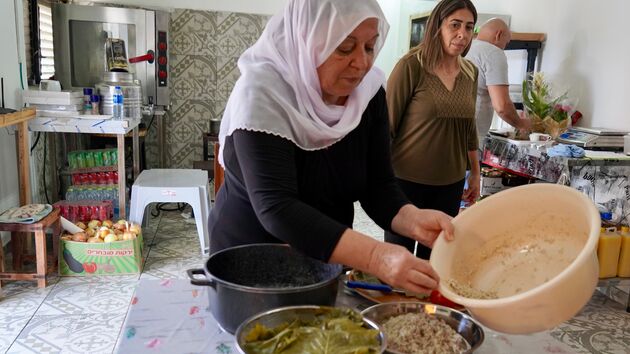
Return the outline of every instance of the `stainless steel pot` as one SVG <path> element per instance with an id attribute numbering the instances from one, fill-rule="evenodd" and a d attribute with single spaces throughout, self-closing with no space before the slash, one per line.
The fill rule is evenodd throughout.
<path id="1" fill-rule="evenodd" d="M 208 293 L 210 309 L 215 319 L 224 330 L 233 334 L 241 323 L 251 316 L 274 308 L 293 305 L 317 305 L 334 306 L 338 288 L 338 277 L 342 271 L 342 265 L 327 264 L 299 253 L 286 244 L 253 244 L 229 248 L 212 254 L 206 263 L 204 269 L 191 269 L 187 271 L 193 285 L 210 286 Z M 204 280 L 194 277 L 202 274 L 206 276 Z"/>
<path id="2" fill-rule="evenodd" d="M 102 77 L 102 81 L 96 84 L 97 91 L 101 97 L 101 109 L 102 114 L 109 115 L 113 114 L 113 98 L 115 86 L 120 86 L 123 92 L 123 112 L 125 118 L 138 119 L 142 118 L 142 100 L 143 98 L 140 81 L 134 79 L 132 73 L 118 72 L 105 72 Z"/>

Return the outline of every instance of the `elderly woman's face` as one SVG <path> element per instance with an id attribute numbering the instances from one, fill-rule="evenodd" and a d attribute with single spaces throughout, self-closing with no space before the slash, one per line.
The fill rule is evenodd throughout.
<path id="1" fill-rule="evenodd" d="M 363 78 L 373 65 L 375 53 L 374 48 L 378 35 L 378 19 L 374 18 L 369 18 L 358 25 L 355 29 L 334 51 L 317 69 L 323 100 L 329 104 L 343 105 L 350 94 L 359 84 Z"/>
<path id="2" fill-rule="evenodd" d="M 440 27 L 440 32 L 444 54 L 452 57 L 461 55 L 472 40 L 474 27 L 474 17 L 470 10 L 466 9 L 459 9 L 444 19 Z"/>

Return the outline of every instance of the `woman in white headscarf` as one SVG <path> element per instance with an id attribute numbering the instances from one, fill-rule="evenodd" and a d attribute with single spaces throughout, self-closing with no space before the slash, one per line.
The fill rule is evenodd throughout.
<path id="1" fill-rule="evenodd" d="M 451 240 L 453 231 L 449 216 L 433 210 L 421 210 L 410 204 L 395 182 L 390 159 L 387 106 L 383 86 L 385 79 L 383 72 L 372 65 L 386 37 L 388 25 L 376 0 L 289 0 L 284 13 L 274 16 L 267 25 L 260 39 L 240 57 L 238 64 L 241 74 L 229 99 L 222 121 L 219 139 L 221 149 L 219 159 L 225 170 L 225 181 L 218 193 L 210 218 L 211 252 L 239 245 L 257 243 L 287 243 L 305 254 L 324 261 L 343 264 L 375 275 L 393 286 L 426 293 L 437 286 L 439 278 L 427 261 L 418 259 L 403 247 L 382 242 L 353 230 L 353 202 L 360 201 L 364 210 L 379 226 L 431 246 L 441 231 Z"/>

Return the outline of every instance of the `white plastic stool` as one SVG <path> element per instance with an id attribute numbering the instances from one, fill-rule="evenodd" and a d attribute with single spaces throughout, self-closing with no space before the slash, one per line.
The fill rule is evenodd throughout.
<path id="1" fill-rule="evenodd" d="M 209 251 L 209 235 L 207 222 L 210 210 L 208 175 L 207 171 L 190 169 L 152 169 L 142 171 L 132 186 L 132 190 L 129 220 L 139 224 L 143 223 L 146 207 L 151 203 L 186 203 L 192 206 L 200 242 L 202 255 L 207 255 Z"/>

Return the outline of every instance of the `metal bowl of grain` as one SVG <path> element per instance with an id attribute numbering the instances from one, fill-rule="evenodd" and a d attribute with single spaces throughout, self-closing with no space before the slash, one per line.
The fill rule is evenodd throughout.
<path id="1" fill-rule="evenodd" d="M 240 354 L 278 353 L 383 353 L 387 345 L 385 337 L 381 329 L 375 322 L 364 317 L 358 311 L 345 307 L 312 306 L 290 306 L 278 308 L 260 313 L 244 321 L 238 328 L 235 334 L 235 340 Z"/>
<path id="2" fill-rule="evenodd" d="M 426 303 L 416 302 L 389 302 L 375 305 L 366 309 L 361 313 L 364 317 L 377 323 L 385 334 L 388 343 L 386 353 L 399 354 L 405 354 L 437 352 L 442 353 L 471 353 L 481 345 L 484 339 L 484 332 L 481 326 L 474 321 L 470 316 L 448 307 Z"/>

